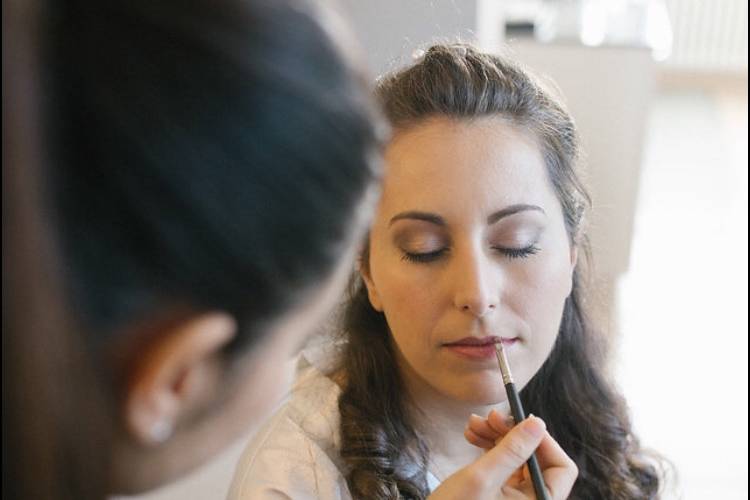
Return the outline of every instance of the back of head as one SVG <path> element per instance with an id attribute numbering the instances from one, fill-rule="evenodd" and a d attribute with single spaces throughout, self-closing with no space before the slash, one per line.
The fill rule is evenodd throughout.
<path id="1" fill-rule="evenodd" d="M 39 259 L 4 253 L 4 265 L 17 271 L 5 282 L 17 297 L 7 301 L 8 325 L 4 322 L 3 406 L 15 411 L 2 432 L 15 438 L 3 446 L 4 478 L 11 473 L 19 496 L 58 498 L 101 498 L 107 488 L 111 417 L 116 403 L 106 355 L 111 342 L 131 324 L 170 308 L 221 309 L 233 314 L 240 325 L 234 348 L 258 340 L 268 322 L 307 294 L 333 271 L 343 249 L 351 243 L 362 196 L 377 175 L 377 138 L 369 95 L 362 79 L 345 59 L 321 16 L 307 4 L 283 0 L 158 2 L 137 1 L 49 3 L 18 9 L 16 38 L 25 58 L 17 61 L 34 67 L 31 84 L 41 87 L 39 99 L 8 112 L 33 114 L 40 107 L 42 119 L 18 130 L 19 151 L 8 165 L 8 172 L 20 174 L 40 158 L 23 135 L 43 131 L 43 169 L 32 170 L 12 200 L 14 211 L 8 231 L 38 217 L 45 223 L 12 234 L 20 251 L 47 251 L 36 235 L 48 226 L 53 229 L 50 247 L 61 250 L 59 258 Z M 20 88 L 6 95 L 6 84 L 22 74 L 4 71 L 4 118 L 6 98 L 27 97 Z M 38 185 L 43 196 L 20 204 L 26 193 L 35 194 Z M 24 322 L 24 316 L 46 310 L 37 322 Z M 58 296 L 54 278 L 59 271 L 64 288 Z M 5 353 L 19 361 L 6 370 Z M 45 281 L 51 293 L 38 294 Z M 26 122 L 19 113 L 11 122 Z"/>
<path id="2" fill-rule="evenodd" d="M 308 5 L 283 1 L 157 2 L 72 2 L 50 13 L 53 25 L 49 53 L 53 124 L 49 131 L 54 142 L 52 182 L 73 296 L 90 330 L 102 335 L 165 306 L 228 310 L 246 327 L 239 341 L 247 341 L 259 328 L 330 272 L 349 236 L 358 203 L 375 174 L 370 161 L 376 146 L 367 91 L 351 68 L 342 63 L 340 51 Z"/>

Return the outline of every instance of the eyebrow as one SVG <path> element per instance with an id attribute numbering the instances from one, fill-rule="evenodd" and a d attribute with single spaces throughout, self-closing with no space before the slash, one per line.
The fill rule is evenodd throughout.
<path id="1" fill-rule="evenodd" d="M 536 211 L 540 212 L 546 216 L 546 213 L 540 206 L 527 204 L 516 204 L 507 207 L 496 212 L 490 215 L 487 219 L 487 224 L 490 225 L 495 223 L 503 218 L 520 212 L 527 211 Z"/>
<path id="2" fill-rule="evenodd" d="M 537 211 L 546 215 L 546 212 L 540 207 L 536 205 L 524 204 L 516 204 L 504 208 L 488 216 L 486 224 L 491 225 L 508 216 L 525 211 Z M 425 221 L 440 226 L 446 226 L 445 220 L 438 215 L 432 213 L 416 211 L 406 211 L 398 214 L 390 219 L 389 226 L 399 220 L 409 219 Z"/>

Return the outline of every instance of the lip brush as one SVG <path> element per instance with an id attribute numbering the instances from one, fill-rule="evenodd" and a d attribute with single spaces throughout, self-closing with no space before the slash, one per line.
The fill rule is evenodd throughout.
<path id="1" fill-rule="evenodd" d="M 509 365 L 502 342 L 495 343 L 496 354 L 512 415 L 516 423 L 520 423 L 526 418 L 519 395 L 516 389 Z M 533 453 L 527 463 L 537 500 L 550 500 L 546 491 L 540 467 L 536 457 Z"/>

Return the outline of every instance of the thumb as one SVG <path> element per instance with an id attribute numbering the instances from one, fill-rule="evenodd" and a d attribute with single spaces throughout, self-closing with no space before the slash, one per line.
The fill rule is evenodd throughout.
<path id="1" fill-rule="evenodd" d="M 513 474 L 516 470 L 523 466 L 540 444 L 546 432 L 546 426 L 543 420 L 534 416 L 530 416 L 507 433 L 497 445 L 482 456 L 474 465 L 478 468 L 477 472 L 486 478 L 492 478 L 493 486 L 501 487 Z"/>

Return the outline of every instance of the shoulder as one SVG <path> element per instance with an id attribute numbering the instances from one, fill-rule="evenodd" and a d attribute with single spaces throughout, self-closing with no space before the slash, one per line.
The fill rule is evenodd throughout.
<path id="1" fill-rule="evenodd" d="M 344 477 L 341 470 L 338 450 L 340 449 L 338 399 L 340 392 L 339 387 L 315 367 L 309 364 L 300 370 L 289 399 L 251 440 L 238 463 L 229 496 L 231 500 L 274 498 L 293 498 L 350 499 Z"/>

